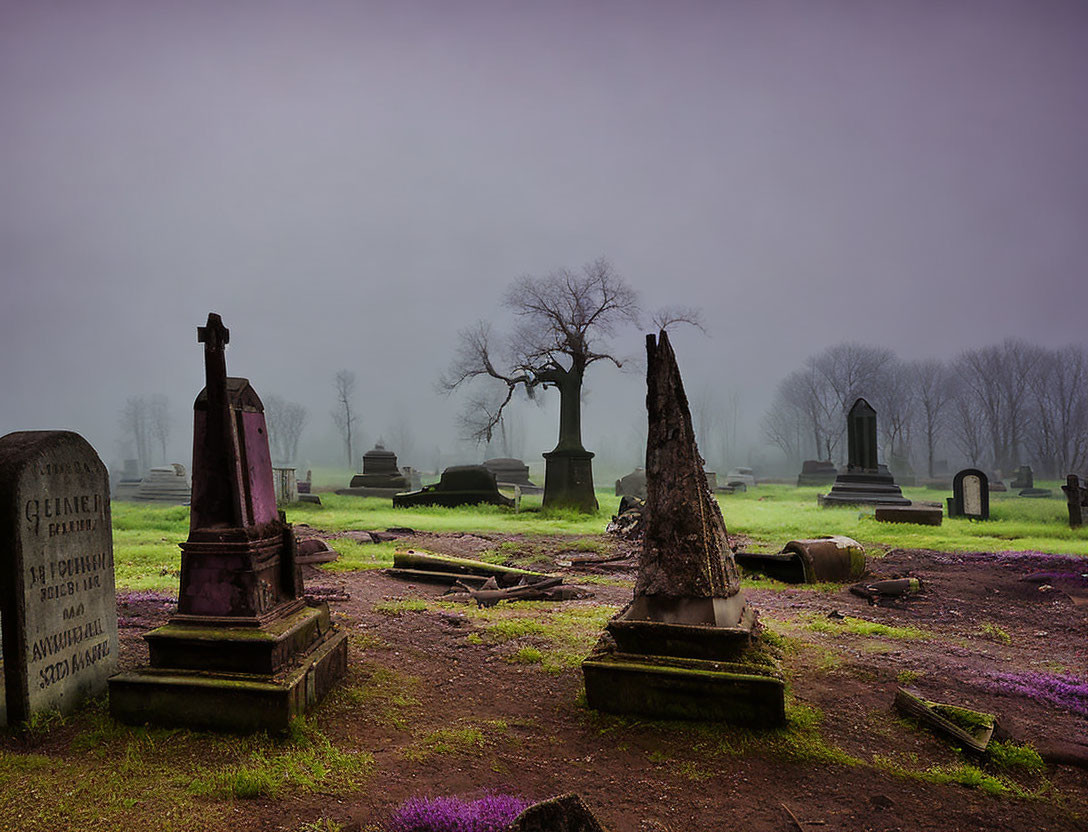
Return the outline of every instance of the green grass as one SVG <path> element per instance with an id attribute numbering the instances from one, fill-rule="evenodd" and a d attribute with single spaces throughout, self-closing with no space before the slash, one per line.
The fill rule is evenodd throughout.
<path id="1" fill-rule="evenodd" d="M 982 622 L 979 626 L 979 630 L 983 636 L 993 641 L 1006 645 L 1011 644 L 1011 637 L 1004 629 L 990 622 Z"/>
<path id="2" fill-rule="evenodd" d="M 881 523 L 874 520 L 872 507 L 821 508 L 817 504 L 817 495 L 829 489 L 816 487 L 799 488 L 787 485 L 761 485 L 742 494 L 718 496 L 730 533 L 748 535 L 754 539 L 753 551 L 778 551 L 788 540 L 841 533 L 857 540 L 867 547 L 879 545 L 907 548 L 924 548 L 942 551 L 982 551 L 1033 550 L 1047 553 L 1088 555 L 1088 527 L 1075 530 L 1069 528 L 1066 508 L 1059 483 L 1040 484 L 1055 491 L 1056 497 L 1049 499 L 1024 499 L 1011 494 L 990 494 L 991 520 L 983 522 L 946 517 L 940 527 Z M 940 502 L 947 496 L 946 492 L 921 488 L 904 488 L 903 494 L 913 500 Z"/>
<path id="3" fill-rule="evenodd" d="M 506 656 L 509 660 L 521 653 L 523 662 L 540 665 L 547 672 L 561 672 L 578 666 L 598 639 L 605 624 L 619 608 L 611 605 L 575 604 L 534 601 L 504 602 L 491 608 L 474 608 L 460 603 L 437 601 L 435 607 L 462 612 L 481 628 L 482 636 L 472 632 L 465 638 L 468 643 L 476 645 L 502 645 L 527 640 Z M 529 662 L 525 658 L 536 654 L 532 651 L 540 652 L 540 660 Z M 526 646 L 533 650 L 521 652 Z"/>
<path id="4" fill-rule="evenodd" d="M 397 545 L 395 541 L 376 543 L 363 543 L 347 538 L 335 538 L 329 541 L 329 545 L 340 555 L 339 559 L 324 565 L 324 569 L 331 572 L 346 571 L 360 571 L 371 569 L 389 568 L 393 566 L 393 558 Z"/>
<path id="5" fill-rule="evenodd" d="M 46 755 L 15 751 L 0 751 L 0 815 L 22 832 L 52 832 L 57 829 L 101 830 L 145 827 L 151 817 L 155 829 L 181 832 L 224 828 L 223 820 L 235 800 L 260 796 L 339 795 L 364 789 L 373 767 L 372 757 L 363 747 L 334 746 L 312 720 L 296 720 L 285 738 L 262 734 L 240 737 L 176 730 L 123 726 L 111 720 L 102 701 L 97 701 L 50 729 L 71 732 L 71 741 Z"/>
<path id="6" fill-rule="evenodd" d="M 991 741 L 988 745 L 986 751 L 989 762 L 994 766 L 1007 769 L 1018 769 L 1031 773 L 1042 773 L 1045 769 L 1045 764 L 1041 756 L 1031 744 L 1017 744 L 1010 742 Z"/>
<path id="7" fill-rule="evenodd" d="M 804 628 L 812 631 L 837 635 L 848 634 L 870 637 L 878 637 L 908 640 L 930 638 L 930 634 L 918 628 L 907 626 L 892 626 L 848 616 L 841 619 L 832 619 L 809 614 L 802 617 Z"/>
<path id="8" fill-rule="evenodd" d="M 587 515 L 571 511 L 544 511 L 539 508 L 540 497 L 523 498 L 522 512 L 497 506 L 481 505 L 452 508 L 429 507 L 394 509 L 388 499 L 321 494 L 322 505 L 300 504 L 287 507 L 288 522 L 302 522 L 327 531 L 343 531 L 355 529 L 382 529 L 399 526 L 422 531 L 462 531 L 499 532 L 532 535 L 578 535 L 589 536 L 601 534 L 608 519 L 617 509 L 620 498 L 600 489 L 597 494 L 601 508 L 597 515 Z"/>
<path id="9" fill-rule="evenodd" d="M 426 602 L 420 599 L 402 599 L 404 598 L 380 602 L 374 605 L 373 611 L 388 616 L 399 616 L 406 612 L 423 612 L 427 610 L 428 606 Z"/>
<path id="10" fill-rule="evenodd" d="M 329 711 L 339 715 L 350 713 L 353 718 L 401 730 L 407 730 L 412 709 L 420 704 L 415 694 L 420 680 L 416 677 L 408 676 L 370 661 L 358 663 L 350 663 L 347 676 L 330 692 L 325 706 Z"/>
<path id="11" fill-rule="evenodd" d="M 1088 527 L 1069 530 L 1064 500 L 1056 498 L 1030 500 L 1002 494 L 991 495 L 991 521 L 979 522 L 947 517 L 941 527 L 877 523 L 872 516 L 872 508 L 819 508 L 815 497 L 825 489 L 763 484 L 745 493 L 718 496 L 730 533 L 750 536 L 752 551 L 778 551 L 787 540 L 841 533 L 859 540 L 873 557 L 887 547 L 926 548 L 941 551 L 978 551 L 1031 550 L 1049 553 L 1088 555 Z M 609 552 L 609 543 L 601 537 L 608 519 L 618 508 L 618 499 L 606 488 L 596 491 L 601 508 L 596 516 L 569 512 L 545 512 L 531 505 L 520 513 L 494 506 L 450 508 L 393 509 L 389 500 L 321 494 L 323 505 L 296 504 L 287 508 L 288 521 L 305 523 L 327 532 L 383 529 L 403 525 L 420 531 L 472 531 L 572 538 L 557 545 L 557 553 Z M 180 544 L 188 535 L 188 508 L 118 502 L 112 504 L 116 581 L 118 588 L 177 592 L 180 568 Z M 342 558 L 324 567 L 332 572 L 390 567 L 397 543 L 363 544 L 342 537 L 330 542 Z M 481 557 L 492 562 L 518 561 L 537 566 L 549 559 L 530 541 L 505 541 Z M 938 501 L 945 496 L 944 492 L 908 488 L 903 491 L 911 499 Z M 786 586 L 763 579 L 745 579 L 745 586 L 776 591 Z M 830 586 L 803 587 L 808 591 L 830 591 Z M 1044 483 L 1060 495 L 1057 483 Z"/>

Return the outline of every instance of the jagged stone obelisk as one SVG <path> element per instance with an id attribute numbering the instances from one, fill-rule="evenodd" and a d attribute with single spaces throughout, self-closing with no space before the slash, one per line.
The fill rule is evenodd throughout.
<path id="1" fill-rule="evenodd" d="M 784 719 L 784 687 L 776 669 L 765 663 L 754 663 L 751 646 L 757 617 L 740 590 L 739 573 L 730 551 L 720 507 L 710 492 L 695 439 L 690 412 L 676 360 L 666 332 L 647 336 L 647 389 L 646 524 L 633 601 L 607 625 L 616 647 L 599 649 L 582 664 L 590 707 L 617 713 L 640 713 L 663 718 L 714 719 L 758 725 L 780 724 Z"/>
<path id="2" fill-rule="evenodd" d="M 111 714 L 123 722 L 169 724 L 237 731 L 284 730 L 291 719 L 321 699 L 346 667 L 346 634 L 334 627 L 327 604 L 305 601 L 293 530 L 277 509 L 263 404 L 246 378 L 227 378 L 224 350 L 230 335 L 217 314 L 211 313 L 206 326 L 198 328 L 198 339 L 204 346 L 206 385 L 195 401 L 192 497 L 189 539 L 183 544 L 178 608 L 169 623 L 146 634 L 151 666 L 113 677 L 109 681 Z"/>

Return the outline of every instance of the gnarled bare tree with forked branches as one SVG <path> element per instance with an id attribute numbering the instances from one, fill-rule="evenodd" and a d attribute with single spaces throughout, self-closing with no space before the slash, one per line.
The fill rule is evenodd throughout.
<path id="1" fill-rule="evenodd" d="M 488 323 L 482 321 L 460 332 L 456 356 L 438 385 L 449 393 L 475 380 L 488 380 L 488 386 L 477 385 L 460 420 L 464 435 L 479 442 L 488 441 L 502 421 L 505 410 L 520 387 L 532 398 L 537 388 L 557 388 L 560 394 L 560 426 L 557 447 L 545 456 L 547 463 L 544 506 L 567 506 L 593 512 L 597 507 L 592 485 L 590 454 L 583 446 L 581 435 L 581 391 L 586 370 L 593 364 L 605 360 L 620 368 L 623 363 L 606 342 L 621 326 L 638 322 L 640 309 L 636 292 L 616 273 L 608 261 L 602 258 L 586 265 L 578 272 L 563 268 L 544 277 L 521 277 L 513 283 L 502 300 L 517 320 L 510 337 L 498 338 Z M 700 324 L 695 311 L 679 308 L 658 312 L 654 319 Z"/>

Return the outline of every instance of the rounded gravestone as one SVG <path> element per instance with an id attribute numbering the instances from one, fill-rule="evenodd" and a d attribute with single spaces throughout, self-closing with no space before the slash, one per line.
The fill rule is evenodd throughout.
<path id="1" fill-rule="evenodd" d="M 397 465 L 397 458 L 395 453 L 384 448 L 379 442 L 374 448 L 364 454 L 363 459 L 363 474 L 400 474 Z"/>
<path id="2" fill-rule="evenodd" d="M 105 692 L 107 678 L 116 671 L 118 643 L 108 472 L 93 448 L 78 434 L 66 431 L 15 432 L 0 438 L 0 549 L 6 553 L 0 561 L 0 625 L 3 629 L 4 724 L 16 724 L 47 708 L 70 712 L 83 698 Z"/>

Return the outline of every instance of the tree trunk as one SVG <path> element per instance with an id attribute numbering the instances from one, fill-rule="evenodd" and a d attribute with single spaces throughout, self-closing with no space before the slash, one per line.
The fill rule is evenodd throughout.
<path id="1" fill-rule="evenodd" d="M 561 374 L 555 374 L 554 382 L 560 393 L 560 419 L 558 443 L 553 452 L 562 451 L 585 451 L 582 441 L 581 430 L 581 390 L 583 379 L 582 372 L 572 369 Z"/>

